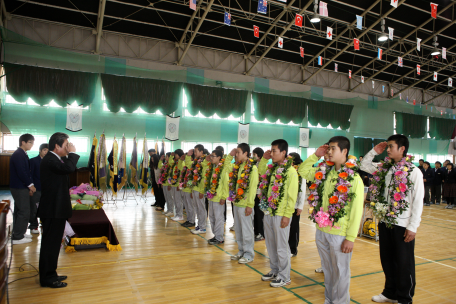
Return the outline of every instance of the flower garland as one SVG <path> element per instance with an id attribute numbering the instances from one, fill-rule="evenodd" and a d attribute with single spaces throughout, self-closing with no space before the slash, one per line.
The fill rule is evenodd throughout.
<path id="1" fill-rule="evenodd" d="M 413 186 L 413 184 L 410 180 L 410 174 L 414 169 L 412 162 L 414 157 L 408 155 L 395 164 L 392 159 L 387 157 L 378 164 L 378 170 L 374 172 L 369 189 L 371 203 L 370 208 L 378 219 L 386 224 L 387 227 L 392 228 L 392 225 L 397 224 L 397 217 L 403 213 L 409 206 L 409 202 L 406 201 L 406 197 Z M 393 175 L 390 183 L 387 188 L 390 201 L 386 200 L 383 194 L 386 186 L 385 179 L 388 172 L 391 167 L 393 167 Z"/>
<path id="2" fill-rule="evenodd" d="M 268 208 L 272 208 L 272 214 L 274 215 L 278 208 L 278 204 L 282 199 L 284 195 L 284 190 L 282 186 L 284 185 L 287 178 L 287 172 L 288 168 L 292 166 L 293 162 L 293 158 L 289 155 L 282 163 L 278 164 L 269 164 L 266 173 L 260 176 L 261 180 L 259 187 L 261 191 L 259 207 L 266 215 L 270 213 Z M 273 173 L 275 171 L 275 179 L 271 189 L 271 195 L 267 198 L 269 187 Z"/>
<path id="3" fill-rule="evenodd" d="M 177 182 L 180 175 L 180 170 L 178 168 L 178 162 L 179 161 L 175 162 L 175 163 L 171 172 L 172 172 L 172 176 L 168 177 L 168 183 L 171 185 L 175 185 Z"/>
<path id="4" fill-rule="evenodd" d="M 349 156 L 347 161 L 336 179 L 331 180 L 336 182 L 333 192 L 329 196 L 329 202 L 328 211 L 323 211 L 323 202 L 324 184 L 327 176 L 333 167 L 335 163 L 327 161 L 320 165 L 315 174 L 315 182 L 309 187 L 310 191 L 310 194 L 308 198 L 309 207 L 309 219 L 318 224 L 320 228 L 329 227 L 338 229 L 341 228 L 333 225 L 346 215 L 345 207 L 356 197 L 355 193 L 350 193 L 351 183 L 354 179 L 354 175 L 358 169 L 355 156 Z"/>
<path id="5" fill-rule="evenodd" d="M 185 166 L 184 166 L 180 173 L 179 177 L 177 182 L 178 184 L 179 189 L 181 190 L 187 187 L 187 183 L 184 182 L 186 177 L 188 173 L 187 167 Z"/>
<path id="6" fill-rule="evenodd" d="M 188 171 L 188 173 L 186 177 L 187 186 L 190 187 L 194 187 L 198 185 L 201 182 L 202 178 L 202 163 L 206 157 L 206 155 L 202 155 L 204 156 L 198 158 L 194 160 L 191 167 Z"/>
<path id="7" fill-rule="evenodd" d="M 250 175 L 253 165 L 253 159 L 248 159 L 245 163 L 244 170 L 239 179 L 238 178 L 239 169 L 241 164 L 240 162 L 235 163 L 233 171 L 229 173 L 230 180 L 229 181 L 229 195 L 227 199 L 228 200 L 234 203 L 238 203 L 240 201 L 244 199 L 247 190 L 249 186 L 250 181 L 249 179 Z M 238 190 L 235 189 L 238 184 Z"/>
<path id="8" fill-rule="evenodd" d="M 161 170 L 161 175 L 159 179 L 158 184 L 163 184 L 167 179 L 169 167 L 169 161 L 167 160 L 166 159 Z"/>
<path id="9" fill-rule="evenodd" d="M 297 165 L 293 165 L 293 166 L 298 174 L 298 183 L 299 181 L 298 188 L 298 193 L 301 193 L 302 191 L 301 187 L 302 181 L 302 177 L 299 173 L 298 168 L 299 170 L 299 166 Z"/>
<path id="10" fill-rule="evenodd" d="M 214 168 L 214 173 L 212 173 L 213 165 L 211 162 L 206 172 L 205 192 L 208 199 L 212 199 L 216 195 L 216 191 L 218 187 L 221 176 L 222 170 L 223 172 L 223 167 L 225 160 L 226 159 L 222 158 L 218 165 Z"/>

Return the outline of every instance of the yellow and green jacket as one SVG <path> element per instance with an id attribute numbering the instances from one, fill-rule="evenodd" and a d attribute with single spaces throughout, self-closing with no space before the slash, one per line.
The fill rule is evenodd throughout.
<path id="1" fill-rule="evenodd" d="M 216 190 L 216 194 L 213 199 L 208 199 L 213 202 L 220 202 L 220 200 L 224 199 L 225 201 L 228 197 L 229 193 L 229 178 L 228 173 L 232 171 L 232 166 L 231 162 L 233 158 L 231 155 L 225 155 L 222 157 L 226 160 L 225 161 L 222 167 L 222 171 L 218 186 Z M 212 172 L 211 177 L 215 172 L 215 166 L 212 170 Z"/>
<path id="2" fill-rule="evenodd" d="M 320 228 L 316 223 L 316 229 L 329 234 L 336 235 L 345 236 L 347 240 L 354 242 L 357 236 L 363 211 L 364 195 L 364 185 L 361 178 L 358 173 L 355 173 L 352 183 L 352 187 L 350 187 L 350 193 L 356 193 L 354 199 L 345 207 L 346 215 L 336 223 L 333 225 L 341 228 L 338 229 L 327 227 Z M 328 210 L 330 196 L 334 191 L 339 172 L 333 167 L 328 174 L 324 183 L 324 188 L 322 206 L 324 211 Z M 314 154 L 313 154 L 302 163 L 298 169 L 300 175 L 305 179 L 312 182 L 315 180 L 315 176 L 316 168 L 312 167 L 318 160 L 318 157 Z"/>
<path id="3" fill-rule="evenodd" d="M 180 171 L 182 170 L 184 161 L 183 161 L 179 159 L 177 165 L 176 165 L 179 171 L 179 175 L 180 175 L 181 172 Z M 177 177 L 177 181 L 174 185 L 170 185 L 173 187 L 177 187 L 179 183 L 178 184 L 178 180 L 179 176 L 178 176 Z M 170 177 L 172 173 L 173 174 L 175 167 L 170 169 L 172 169 L 172 171 L 170 171 L 170 175 L 169 175 Z"/>
<path id="4" fill-rule="evenodd" d="M 295 207 L 298 195 L 299 187 L 299 178 L 295 168 L 291 165 L 287 170 L 287 177 L 285 182 L 283 186 L 284 194 L 281 199 L 278 203 L 278 207 L 275 213 L 275 216 L 284 216 L 290 219 L 295 211 Z M 260 175 L 266 174 L 268 163 L 268 159 L 262 158 L 259 164 L 259 171 Z M 272 173 L 268 189 L 268 193 L 267 197 L 270 197 L 271 193 L 271 189 L 273 184 L 276 179 L 275 177 L 277 168 Z M 268 208 L 270 216 L 273 216 L 271 208 Z"/>
<path id="5" fill-rule="evenodd" d="M 195 186 L 191 188 L 191 190 L 196 191 L 200 193 L 204 194 L 205 186 L 205 174 L 208 164 L 207 160 L 204 159 L 202 163 L 202 168 L 201 173 L 202 177 L 198 185 Z M 193 162 L 190 155 L 189 157 L 188 154 L 185 159 L 185 165 L 188 167 L 186 168 L 191 168 Z"/>
<path id="6" fill-rule="evenodd" d="M 179 169 L 181 174 L 182 174 L 182 171 L 185 166 L 186 168 L 186 165 L 185 160 L 181 162 L 180 165 Z M 192 193 L 192 189 L 190 187 L 186 187 L 182 189 L 183 192 L 188 193 Z M 184 174 L 184 178 L 186 173 L 186 171 Z M 188 170 L 188 167 L 187 168 Z"/>
<path id="7" fill-rule="evenodd" d="M 171 157 L 170 155 L 169 159 L 168 164 L 169 162 L 169 167 L 168 176 L 164 182 L 163 182 L 162 186 L 170 186 L 169 182 L 168 184 L 168 180 L 169 174 L 173 171 L 171 171 L 174 164 L 174 157 Z M 158 163 L 158 167 L 160 170 L 163 166 L 163 163 L 160 159 L 159 165 Z"/>
<path id="8" fill-rule="evenodd" d="M 251 171 L 249 179 L 249 187 L 244 195 L 244 199 L 238 202 L 239 203 L 234 203 L 235 206 L 240 207 L 247 207 L 254 208 L 255 202 L 256 191 L 258 186 L 259 178 L 258 170 L 257 166 L 253 165 Z M 227 164 L 228 169 L 227 171 L 228 173 L 232 171 L 235 165 L 231 163 L 233 157 L 230 155 L 228 155 L 224 163 Z M 240 164 L 238 175 L 238 179 L 242 175 L 246 162 Z M 236 191 L 239 189 L 238 185 L 236 182 Z M 229 186 L 228 189 L 228 193 L 227 198 L 229 195 Z M 228 180 L 229 183 L 229 177 Z"/>

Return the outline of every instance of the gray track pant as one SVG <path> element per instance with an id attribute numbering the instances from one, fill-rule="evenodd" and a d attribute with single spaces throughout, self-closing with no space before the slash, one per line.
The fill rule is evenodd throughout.
<path id="1" fill-rule="evenodd" d="M 218 241 L 224 241 L 224 217 L 225 205 L 220 205 L 220 203 L 218 202 L 214 202 L 209 200 L 209 217 L 212 231 Z"/>
<path id="2" fill-rule="evenodd" d="M 241 256 L 249 260 L 253 260 L 255 255 L 254 248 L 254 234 L 253 225 L 254 211 L 252 207 L 252 213 L 248 216 L 245 215 L 245 207 L 238 207 L 234 206 L 234 221 L 236 240 L 238 244 L 238 251 L 237 255 Z"/>
<path id="3" fill-rule="evenodd" d="M 175 210 L 175 216 L 179 217 L 183 217 L 183 192 L 181 191 L 177 191 L 177 187 L 172 187 L 172 190 L 171 190 L 173 194 Z"/>
<path id="4" fill-rule="evenodd" d="M 195 213 L 193 200 L 191 197 L 191 193 L 183 192 L 182 192 L 183 196 L 183 203 L 186 211 L 187 221 L 191 223 L 195 223 Z"/>
<path id="5" fill-rule="evenodd" d="M 205 203 L 205 199 L 204 197 L 200 199 L 199 197 L 200 193 L 196 191 L 192 191 L 193 196 L 194 208 L 195 208 L 198 220 L 198 222 L 197 226 L 201 229 L 206 229 L 206 225 L 207 213 Z"/>
<path id="6" fill-rule="evenodd" d="M 163 186 L 163 190 L 166 202 L 166 212 L 170 212 L 174 213 L 174 201 L 172 189 L 170 190 L 172 191 L 168 191 L 168 186 Z"/>

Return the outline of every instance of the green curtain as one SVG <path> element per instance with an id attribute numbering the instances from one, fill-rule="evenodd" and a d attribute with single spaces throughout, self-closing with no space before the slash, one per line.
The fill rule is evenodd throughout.
<path id="1" fill-rule="evenodd" d="M 447 140 L 451 139 L 452 134 L 456 124 L 456 121 L 451 119 L 445 119 L 433 117 L 429 117 L 429 134 L 431 138 L 435 138 L 437 140 Z"/>
<path id="2" fill-rule="evenodd" d="M 384 159 L 387 155 L 387 149 L 385 149 L 385 151 L 381 154 L 375 157 L 379 161 Z M 380 139 L 374 138 L 373 141 L 373 145 L 375 146 L 380 143 L 383 142 L 387 142 L 387 139 Z"/>
<path id="3" fill-rule="evenodd" d="M 422 138 L 426 136 L 426 131 L 427 117 L 422 115 L 417 115 L 405 113 L 395 112 L 396 120 L 396 130 L 397 134 L 402 134 L 408 137 L 415 138 Z"/>
<path id="4" fill-rule="evenodd" d="M 342 130 L 346 130 L 350 128 L 350 117 L 354 106 L 352 105 L 340 104 L 321 101 L 312 100 L 308 100 L 308 120 L 313 126 L 317 126 L 318 122 L 322 127 L 326 127 L 330 124 L 334 129 L 341 128 Z"/>
<path id="5" fill-rule="evenodd" d="M 276 122 L 279 118 L 281 122 L 286 124 L 291 121 L 296 124 L 300 124 L 306 115 L 307 104 L 306 99 L 287 96 L 268 94 L 253 92 L 254 108 L 254 115 L 256 120 L 263 121 L 266 117 L 269 122 Z"/>
<path id="6" fill-rule="evenodd" d="M 354 140 L 354 154 L 352 154 L 358 158 L 361 156 L 365 156 L 373 147 L 373 142 L 372 138 L 355 137 Z"/>
<path id="7" fill-rule="evenodd" d="M 68 103 L 72 104 L 75 100 L 80 105 L 86 106 L 91 104 L 95 95 L 95 90 L 98 74 L 94 73 L 80 72 L 20 65 L 8 63 L 4 63 L 6 79 L 6 84 L 8 92 L 17 102 L 26 102 L 29 97 L 39 105 L 46 105 L 52 100 L 60 106 L 65 107 Z"/>
<path id="8" fill-rule="evenodd" d="M 108 109 L 112 112 L 118 112 L 121 107 L 128 113 L 134 112 L 139 107 L 147 113 L 153 113 L 159 110 L 164 114 L 171 114 L 177 110 L 182 96 L 182 83 L 178 82 L 173 82 L 160 80 L 111 75 L 107 74 L 101 74 L 102 85 Z"/>
<path id="9" fill-rule="evenodd" d="M 191 115 L 195 116 L 199 112 L 207 117 L 216 114 L 221 118 L 226 118 L 232 115 L 235 117 L 240 117 L 245 113 L 247 98 L 249 92 L 245 90 L 239 90 L 189 84 L 185 84 L 184 86 L 188 102 L 187 108 Z"/>

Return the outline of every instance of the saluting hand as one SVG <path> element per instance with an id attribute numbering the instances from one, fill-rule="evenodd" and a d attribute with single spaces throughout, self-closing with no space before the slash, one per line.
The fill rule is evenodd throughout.
<path id="1" fill-rule="evenodd" d="M 323 145 L 321 146 L 316 150 L 315 155 L 320 158 L 324 156 L 327 152 L 329 148 L 329 145 Z"/>
<path id="2" fill-rule="evenodd" d="M 271 150 L 267 150 L 263 155 L 263 159 L 264 158 L 268 160 L 272 158 L 271 154 Z"/>
<path id="3" fill-rule="evenodd" d="M 388 146 L 387 142 L 382 142 L 378 144 L 374 147 L 375 152 L 378 154 L 382 154 L 387 147 Z"/>

